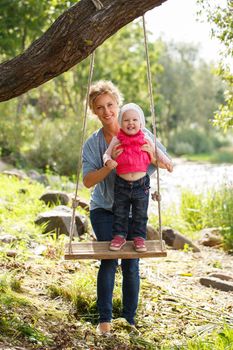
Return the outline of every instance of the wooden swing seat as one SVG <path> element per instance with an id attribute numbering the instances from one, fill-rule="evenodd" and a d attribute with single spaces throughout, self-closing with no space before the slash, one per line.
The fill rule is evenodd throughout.
<path id="1" fill-rule="evenodd" d="M 95 260 L 104 259 L 127 259 L 142 258 L 163 257 L 167 256 L 165 245 L 164 241 L 154 240 L 149 240 L 145 242 L 147 248 L 147 252 L 135 252 L 132 241 L 127 241 L 123 248 L 118 251 L 110 251 L 109 246 L 110 242 L 101 242 L 97 241 L 89 242 L 80 242 L 71 244 L 71 252 L 69 252 L 69 244 L 66 245 L 65 252 L 64 260 L 83 259 L 97 259 Z M 162 242 L 162 247 L 160 246 Z"/>

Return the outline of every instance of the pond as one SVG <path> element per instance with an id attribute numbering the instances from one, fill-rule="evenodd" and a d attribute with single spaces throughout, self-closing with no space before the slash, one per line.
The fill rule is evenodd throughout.
<path id="1" fill-rule="evenodd" d="M 210 189 L 216 189 L 225 184 L 233 186 L 233 164 L 218 164 L 202 163 L 190 162 L 179 159 L 174 159 L 174 169 L 172 173 L 170 173 L 163 169 L 159 169 L 160 179 L 160 192 L 162 197 L 161 208 L 167 208 L 172 203 L 179 204 L 182 190 L 184 189 L 188 189 L 195 193 L 199 193 L 204 192 Z M 151 192 L 155 191 L 157 184 L 156 175 L 151 176 Z M 151 200 L 149 212 L 152 212 L 157 207 L 157 203 Z"/>

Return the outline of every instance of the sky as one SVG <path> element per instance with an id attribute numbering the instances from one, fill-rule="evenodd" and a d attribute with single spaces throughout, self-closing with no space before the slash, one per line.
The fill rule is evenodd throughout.
<path id="1" fill-rule="evenodd" d="M 211 38 L 210 31 L 210 25 L 207 23 L 196 22 L 196 15 L 197 7 L 196 0 L 167 0 L 161 5 L 148 12 L 145 17 L 146 19 L 146 28 L 152 32 L 155 39 L 161 36 L 166 42 L 172 39 L 176 41 L 199 44 L 200 56 L 207 61 L 216 61 L 219 57 L 220 44 L 218 40 Z M 218 3 L 219 0 L 212 0 Z M 226 0 L 221 0 L 222 4 Z"/>

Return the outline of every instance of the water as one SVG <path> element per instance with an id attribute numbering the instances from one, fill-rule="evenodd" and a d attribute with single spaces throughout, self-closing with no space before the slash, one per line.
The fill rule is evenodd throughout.
<path id="1" fill-rule="evenodd" d="M 160 192 L 162 197 L 161 208 L 166 209 L 171 203 L 175 203 L 179 205 L 182 189 L 188 189 L 195 193 L 199 193 L 204 192 L 210 189 L 217 189 L 224 184 L 233 186 L 233 164 L 217 164 L 201 163 L 187 162 L 179 159 L 175 159 L 174 164 L 174 169 L 172 173 L 167 172 L 166 170 L 160 169 Z M 156 177 L 154 174 L 151 178 L 151 193 L 157 188 L 157 182 Z M 154 212 L 155 208 L 157 208 L 157 203 L 151 200 L 149 212 Z"/>

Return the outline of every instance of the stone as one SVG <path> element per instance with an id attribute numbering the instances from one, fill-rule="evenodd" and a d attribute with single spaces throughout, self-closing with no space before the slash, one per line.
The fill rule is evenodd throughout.
<path id="1" fill-rule="evenodd" d="M 227 281 L 229 281 L 233 282 L 233 276 L 227 275 L 229 274 L 219 273 L 213 273 L 207 276 L 212 277 Z"/>
<path id="2" fill-rule="evenodd" d="M 41 174 L 35 170 L 32 169 L 28 171 L 27 174 L 31 180 L 38 182 L 46 186 L 50 185 L 49 184 L 49 181 L 47 175 L 43 174 Z"/>
<path id="3" fill-rule="evenodd" d="M 69 197 L 67 193 L 59 191 L 49 191 L 45 193 L 39 198 L 44 202 L 44 203 L 50 206 L 53 205 L 61 204 L 62 205 L 67 205 L 69 202 Z"/>
<path id="4" fill-rule="evenodd" d="M 192 252 L 200 252 L 200 249 L 190 240 L 181 234 L 177 231 L 169 227 L 162 227 L 162 237 L 166 244 L 176 250 L 183 249 L 184 249 L 186 244 L 187 245 L 194 251 Z"/>
<path id="5" fill-rule="evenodd" d="M 201 237 L 199 241 L 199 243 L 205 246 L 212 247 L 216 246 L 220 246 L 223 242 L 223 238 L 220 234 L 220 233 L 219 229 L 215 228 L 205 228 L 199 232 Z"/>
<path id="6" fill-rule="evenodd" d="M 3 234 L 5 235 L 1 235 L 0 238 L 0 242 L 4 243 L 8 243 L 6 244 L 14 242 L 18 239 L 14 236 L 9 234 Z"/>
<path id="7" fill-rule="evenodd" d="M 85 200 L 81 199 L 80 200 L 78 206 L 87 211 L 88 213 L 90 209 L 89 210 L 89 205 Z"/>
<path id="8" fill-rule="evenodd" d="M 214 277 L 201 277 L 199 281 L 200 281 L 201 284 L 205 286 L 210 287 L 227 292 L 229 291 L 233 291 L 233 282 L 226 282 Z"/>
<path id="9" fill-rule="evenodd" d="M 159 234 L 158 232 L 152 225 L 148 224 L 147 226 L 146 239 L 149 240 L 158 240 L 159 238 Z"/>
<path id="10" fill-rule="evenodd" d="M 12 169 L 10 170 L 5 170 L 1 173 L 5 174 L 3 175 L 14 176 L 21 180 L 25 179 L 29 179 L 28 178 L 27 174 L 23 171 L 18 169 Z"/>
<path id="11" fill-rule="evenodd" d="M 83 209 L 88 212 L 89 212 L 89 203 L 85 200 L 81 198 L 77 195 L 77 207 L 79 207 Z M 72 203 L 75 197 L 74 193 L 69 193 L 68 195 L 71 203 Z"/>
<path id="12" fill-rule="evenodd" d="M 57 235 L 62 234 L 69 235 L 70 226 L 72 214 L 73 210 L 70 208 L 62 205 L 56 207 L 49 211 L 42 213 L 36 218 L 35 223 L 39 225 L 43 225 L 43 233 L 55 232 Z M 74 236 L 78 236 L 82 235 L 87 232 L 88 226 L 88 222 L 86 216 L 79 214 L 76 210 L 75 220 L 75 224 Z"/>

